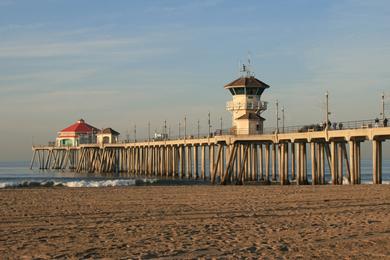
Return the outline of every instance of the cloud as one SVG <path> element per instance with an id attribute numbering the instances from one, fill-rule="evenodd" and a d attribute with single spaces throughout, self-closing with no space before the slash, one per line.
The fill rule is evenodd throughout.
<path id="1" fill-rule="evenodd" d="M 13 44 L 15 43 L 1 44 L 0 47 L 0 58 L 38 58 L 53 57 L 75 55 L 83 55 L 94 52 L 103 51 L 109 49 L 116 49 L 126 47 L 140 42 L 140 40 L 136 38 L 132 39 L 102 39 L 90 41 L 63 42 L 43 43 L 36 42 Z"/>
<path id="2" fill-rule="evenodd" d="M 32 31 L 46 27 L 44 23 L 33 23 L 23 24 L 13 23 L 11 24 L 7 24 L 0 26 L 0 32 L 10 32 L 15 33 L 15 31 L 21 31 L 25 33 L 27 31 Z M 0 5 L 1 7 L 1 2 Z"/>
<path id="3" fill-rule="evenodd" d="M 162 11 L 166 13 L 173 14 L 177 14 L 185 12 L 194 12 L 195 10 L 208 8 L 217 6 L 224 2 L 224 0 L 198 0 L 196 1 L 182 1 L 171 3 L 164 2 L 162 5 L 158 6 L 154 6 L 147 11 L 152 12 L 160 12 Z"/>
<path id="4" fill-rule="evenodd" d="M 16 74 L 11 74 L 1 75 L 0 80 L 0 84 L 10 83 L 17 82 L 23 82 L 27 81 L 32 82 L 32 81 L 37 82 L 47 81 L 56 82 L 61 82 L 75 80 L 84 78 L 96 74 L 96 70 L 92 69 L 67 69 L 59 70 L 53 69 L 55 70 L 49 70 L 33 72 L 20 73 Z"/>

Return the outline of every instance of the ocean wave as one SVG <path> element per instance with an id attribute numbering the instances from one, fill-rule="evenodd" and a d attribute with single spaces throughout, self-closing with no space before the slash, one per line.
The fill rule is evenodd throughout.
<path id="1" fill-rule="evenodd" d="M 374 181 L 361 181 L 361 184 L 371 184 L 372 186 L 373 182 Z M 389 185 L 390 183 L 390 181 L 382 181 L 382 185 L 383 184 Z"/>
<path id="2" fill-rule="evenodd" d="M 0 182 L 0 188 L 13 188 L 34 187 L 67 187 L 71 188 L 88 187 L 113 187 L 128 186 L 132 186 L 152 184 L 157 181 L 153 179 L 116 179 L 114 180 L 82 180 L 62 181 L 52 180 L 38 181 L 34 180 L 22 181 L 10 181 Z"/>
<path id="3" fill-rule="evenodd" d="M 193 184 L 197 185 L 202 184 L 210 184 L 207 182 L 175 180 L 142 179 L 120 179 L 98 180 L 88 180 L 82 179 L 84 180 L 22 180 L 4 181 L 0 181 L 0 189 L 9 188 L 17 188 L 40 187 L 61 187 L 78 188 L 85 187 L 89 188 L 108 187 L 140 186 L 149 185 L 174 185 Z M 362 185 L 372 185 L 373 181 L 362 180 Z M 347 178 L 345 176 L 343 179 L 343 185 L 348 185 L 350 184 Z M 390 181 L 385 180 L 381 183 L 385 185 L 390 185 Z M 331 181 L 327 183 L 331 185 Z"/>
<path id="4" fill-rule="evenodd" d="M 343 179 L 343 185 L 350 185 L 350 182 L 348 178 L 344 176 Z M 362 180 L 361 183 L 361 184 L 365 184 L 366 185 L 371 184 L 372 186 L 373 182 L 373 181 L 366 180 Z M 382 181 L 382 185 L 383 184 L 389 185 L 390 183 L 390 181 Z M 330 180 L 326 183 L 328 184 L 332 184 L 332 181 Z"/>
<path id="5" fill-rule="evenodd" d="M 87 181 L 83 180 L 81 181 L 72 181 L 63 183 L 63 186 L 70 187 L 105 187 L 124 186 L 131 186 L 136 185 L 136 180 L 115 180 L 95 181 Z"/>

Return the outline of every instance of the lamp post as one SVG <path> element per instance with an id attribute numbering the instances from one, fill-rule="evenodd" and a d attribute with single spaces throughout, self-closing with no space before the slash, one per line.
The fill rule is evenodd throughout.
<path id="1" fill-rule="evenodd" d="M 181 122 L 179 121 L 178 127 L 178 131 L 179 139 L 181 139 Z"/>
<path id="2" fill-rule="evenodd" d="M 167 138 L 167 124 L 165 119 L 164 121 L 164 140 L 168 139 Z"/>
<path id="3" fill-rule="evenodd" d="M 279 104 L 277 99 L 276 101 L 276 133 L 279 133 L 279 119 L 280 121 L 279 114 L 279 108 L 278 110 Z"/>
<path id="4" fill-rule="evenodd" d="M 148 123 L 148 142 L 150 142 L 150 120 Z"/>
<path id="5" fill-rule="evenodd" d="M 137 142 L 136 133 L 137 133 L 136 128 L 136 124 L 134 124 L 134 142 Z"/>
<path id="6" fill-rule="evenodd" d="M 330 123 L 329 116 L 331 113 L 329 110 L 329 94 L 327 90 L 325 94 L 326 100 L 326 122 L 325 124 L 326 128 L 324 129 L 328 130 L 330 128 L 330 124 L 328 123 Z"/>
<path id="7" fill-rule="evenodd" d="M 383 120 L 385 120 L 385 95 L 383 91 L 381 98 L 381 104 L 382 102 L 381 107 L 382 113 L 381 111 L 382 119 Z"/>
<path id="8" fill-rule="evenodd" d="M 282 115 L 282 131 L 284 134 L 285 130 L 285 112 L 284 114 L 285 110 L 283 106 L 281 109 Z"/>
<path id="9" fill-rule="evenodd" d="M 208 112 L 208 137 L 210 137 L 211 133 L 211 125 L 210 116 L 210 112 Z"/>
<path id="10" fill-rule="evenodd" d="M 186 140 L 187 134 L 186 128 L 187 124 L 186 126 L 187 120 L 186 116 L 184 116 L 184 140 Z"/>
<path id="11" fill-rule="evenodd" d="M 223 128 L 223 119 L 221 115 L 220 120 L 220 132 L 221 136 L 222 134 L 223 129 L 222 131 Z"/>

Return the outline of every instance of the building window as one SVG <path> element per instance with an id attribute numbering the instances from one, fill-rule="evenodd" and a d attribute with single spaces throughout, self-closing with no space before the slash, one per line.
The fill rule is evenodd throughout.
<path id="1" fill-rule="evenodd" d="M 246 94 L 251 95 L 255 95 L 257 90 L 256 88 L 246 88 Z"/>
<path id="2" fill-rule="evenodd" d="M 241 95 L 245 94 L 245 89 L 243 88 L 235 88 L 234 90 L 236 94 L 237 95 Z"/>

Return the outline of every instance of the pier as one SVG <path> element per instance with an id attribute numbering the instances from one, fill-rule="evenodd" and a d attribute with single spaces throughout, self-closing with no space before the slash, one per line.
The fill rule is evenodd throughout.
<path id="1" fill-rule="evenodd" d="M 330 169 L 331 183 L 337 185 L 342 184 L 345 177 L 352 184 L 361 184 L 361 143 L 368 141 L 372 146 L 372 183 L 377 184 L 382 184 L 382 143 L 390 138 L 390 127 L 377 127 L 367 128 L 362 125 L 356 129 L 332 130 L 267 134 L 243 135 L 223 135 L 211 137 L 200 138 L 109 144 L 88 144 L 75 147 L 33 146 L 32 168 L 36 162 L 42 170 L 71 170 L 82 173 L 114 173 L 118 176 L 131 176 L 138 177 L 209 180 L 212 184 L 279 183 L 283 185 L 294 183 L 299 185 L 308 184 L 318 185 L 325 184 L 325 164 Z M 308 159 L 312 167 L 308 173 Z"/>
<path id="2" fill-rule="evenodd" d="M 139 142 L 118 142 L 119 133 L 110 128 L 100 130 L 88 124 L 82 119 L 59 132 L 54 146 L 34 146 L 31 168 L 37 163 L 42 170 L 71 170 L 82 173 L 114 174 L 118 176 L 206 180 L 214 184 L 278 183 L 285 185 L 292 183 L 302 185 L 310 183 L 314 185 L 326 184 L 326 169 L 329 169 L 332 184 L 343 184 L 344 180 L 351 184 L 361 184 L 361 143 L 368 141 L 372 146 L 372 183 L 382 184 L 382 144 L 390 138 L 390 128 L 385 114 L 384 95 L 382 95 L 382 106 L 381 119 L 336 123 L 331 124 L 329 119 L 328 100 L 328 93 L 326 93 L 326 113 L 324 119 L 326 123 L 293 127 L 285 127 L 279 128 L 279 107 L 276 101 L 276 128 L 264 128 L 263 112 L 267 110 L 268 102 L 262 101 L 261 94 L 270 86 L 256 78 L 250 70 L 250 60 L 247 66 L 243 65 L 242 76 L 224 86 L 232 95 L 232 100 L 227 102 L 226 109 L 232 113 L 232 127 L 225 131 L 220 130 L 218 135 L 211 134 L 209 121 L 209 133 L 200 138 L 199 131 L 196 139 L 185 132 L 183 137 L 171 139 L 165 131 L 155 140 L 150 139 Z"/>

